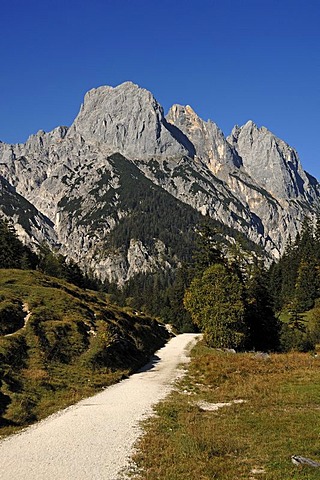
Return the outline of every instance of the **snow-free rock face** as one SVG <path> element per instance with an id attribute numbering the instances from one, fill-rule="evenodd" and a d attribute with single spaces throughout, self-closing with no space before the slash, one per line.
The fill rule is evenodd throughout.
<path id="1" fill-rule="evenodd" d="M 248 121 L 243 127 L 235 126 L 228 140 L 241 158 L 245 171 L 262 187 L 276 197 L 281 198 L 298 198 L 298 197 L 314 199 L 318 196 L 315 189 L 316 183 L 311 177 L 307 175 L 301 166 L 297 152 L 285 142 L 277 137 L 265 127 L 258 128 L 252 121 Z"/>
<path id="2" fill-rule="evenodd" d="M 165 119 L 162 108 L 149 91 L 127 82 L 117 87 L 100 87 L 87 93 L 79 114 L 70 128 L 59 127 L 48 133 L 41 131 L 31 136 L 25 144 L 11 145 L 0 142 L 0 174 L 3 178 L 0 194 L 0 210 L 14 219 L 20 236 L 27 242 L 40 242 L 46 240 L 63 254 L 79 263 L 84 270 L 93 272 L 103 280 L 115 281 L 122 285 L 136 274 L 176 267 L 184 253 L 189 247 L 186 240 L 202 215 L 207 215 L 227 228 L 229 238 L 237 231 L 259 246 L 269 258 L 279 258 L 289 237 L 294 238 L 301 226 L 303 218 L 319 206 L 319 183 L 303 170 L 296 151 L 263 127 L 258 129 L 251 121 L 242 127 L 236 127 L 227 139 L 215 123 L 204 121 L 188 106 L 173 105 Z M 10 210 L 11 202 L 15 208 Z"/>
<path id="3" fill-rule="evenodd" d="M 18 235 L 23 242 L 30 245 L 38 245 L 44 242 L 48 242 L 55 247 L 59 247 L 57 236 L 54 228 L 54 224 L 46 217 L 41 213 L 29 202 L 15 191 L 14 187 L 10 184 L 0 175 L 0 212 L 4 217 L 13 221 Z"/>
<path id="4" fill-rule="evenodd" d="M 215 175 L 224 177 L 226 172 L 234 169 L 240 166 L 239 158 L 234 153 L 225 138 L 224 135 L 217 125 L 211 121 L 205 122 L 198 116 L 190 106 L 173 105 L 166 116 L 167 121 L 176 126 L 187 136 L 194 146 L 195 150 L 196 158 L 206 163 L 210 169 Z"/>
<path id="5" fill-rule="evenodd" d="M 106 86 L 91 90 L 87 93 L 80 111 L 68 134 L 71 137 L 76 131 L 85 141 L 95 144 L 103 145 L 113 153 L 118 152 L 129 158 L 141 158 L 165 155 L 171 157 L 185 155 L 193 156 L 194 152 L 191 144 L 180 132 L 168 125 L 164 117 L 163 110 L 150 92 L 130 82 L 126 82 L 114 88 Z"/>

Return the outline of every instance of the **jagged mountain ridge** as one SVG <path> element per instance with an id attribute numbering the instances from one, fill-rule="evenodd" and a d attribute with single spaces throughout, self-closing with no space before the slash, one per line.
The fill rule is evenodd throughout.
<path id="1" fill-rule="evenodd" d="M 145 235 L 138 232 L 121 248 L 109 241 L 118 225 L 133 225 L 142 198 L 138 197 L 136 205 L 127 201 L 132 192 L 138 191 L 141 184 L 150 192 L 156 188 L 159 195 L 168 203 L 168 194 L 182 205 L 188 205 L 202 214 L 206 214 L 225 225 L 244 234 L 252 241 L 259 245 L 272 257 L 277 258 L 282 251 L 289 235 L 294 238 L 306 213 L 312 211 L 319 202 L 319 183 L 302 169 L 297 152 L 264 127 L 259 129 L 252 121 L 241 127 L 236 127 L 227 139 L 215 123 L 203 121 L 189 106 L 174 105 L 165 118 L 163 110 L 151 93 L 129 81 L 117 87 L 99 87 L 88 92 L 78 115 L 70 128 L 59 127 L 48 133 L 41 131 L 30 137 L 25 144 L 11 145 L 0 143 L 0 173 L 11 186 L 49 220 L 51 231 L 47 235 L 49 241 L 86 268 L 90 267 L 99 277 L 123 283 L 140 271 L 149 271 L 158 268 L 170 268 L 179 261 L 156 231 L 153 244 L 146 244 Z M 152 202 L 152 194 L 147 201 Z"/>
<path id="2" fill-rule="evenodd" d="M 43 242 L 48 242 L 53 246 L 57 245 L 58 241 L 54 229 L 54 224 L 45 216 L 40 212 L 29 202 L 22 196 L 15 192 L 15 188 L 0 175 L 0 209 L 4 216 L 11 219 L 14 223 L 17 233 L 22 241 L 26 244 L 33 245 L 38 245 Z"/>
<path id="3" fill-rule="evenodd" d="M 316 180 L 309 175 L 303 170 L 297 152 L 282 140 L 273 135 L 268 129 L 264 127 L 258 128 L 252 121 L 248 121 L 244 126 L 240 127 L 236 126 L 227 140 L 229 144 L 233 146 L 239 157 L 243 159 L 243 167 L 249 175 L 253 178 L 264 188 L 277 198 L 304 198 L 308 201 L 316 201 L 319 191 L 319 187 Z"/>

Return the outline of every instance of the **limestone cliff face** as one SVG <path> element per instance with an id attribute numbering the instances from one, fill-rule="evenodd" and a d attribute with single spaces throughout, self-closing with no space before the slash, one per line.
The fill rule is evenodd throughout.
<path id="1" fill-rule="evenodd" d="M 173 105 L 169 111 L 166 118 L 170 124 L 172 124 L 179 128 L 189 139 L 192 143 L 195 149 L 196 159 L 200 160 L 206 163 L 211 171 L 218 177 L 225 177 L 226 171 L 233 170 L 241 165 L 239 160 L 226 140 L 222 132 L 216 124 L 211 121 L 205 122 L 196 114 L 190 106 Z"/>
<path id="2" fill-rule="evenodd" d="M 236 126 L 228 138 L 229 143 L 233 146 L 235 150 L 241 159 L 245 170 L 260 186 L 278 198 L 292 199 L 301 197 L 309 201 L 315 200 L 319 195 L 318 185 L 316 181 L 306 174 L 301 165 L 297 152 L 285 142 L 277 137 L 265 127 L 258 128 L 252 121 L 248 121 L 244 126 L 240 127 Z"/>
<path id="3" fill-rule="evenodd" d="M 15 191 L 14 187 L 0 175 L 0 212 L 4 217 L 13 221 L 18 235 L 23 242 L 32 246 L 37 246 L 41 243 L 47 241 L 53 246 L 57 248 L 60 247 L 56 233 L 54 229 L 54 224 L 45 216 L 40 212 L 29 202 Z"/>
<path id="4" fill-rule="evenodd" d="M 191 211 L 200 212 L 241 233 L 264 249 L 266 254 L 276 259 L 283 250 L 289 235 L 294 238 L 306 213 L 311 212 L 319 205 L 319 184 L 303 170 L 296 151 L 263 127 L 258 129 L 251 121 L 242 127 L 235 127 L 230 137 L 225 138 L 221 130 L 211 121 L 205 122 L 188 106 L 173 105 L 165 119 L 162 108 L 149 92 L 127 81 L 117 87 L 100 87 L 87 93 L 79 114 L 70 128 L 59 127 L 48 133 L 41 131 L 31 136 L 25 144 L 11 145 L 0 143 L 0 173 L 2 180 L 0 207 L 5 214 L 13 217 L 19 229 L 19 234 L 28 242 L 39 242 L 45 239 L 64 254 L 78 262 L 84 269 L 93 271 L 103 280 L 108 279 L 122 284 L 138 273 L 174 268 L 179 261 L 175 248 L 154 226 L 169 204 L 178 217 L 191 215 Z M 184 239 L 186 222 L 178 234 Z M 181 242 L 173 234 L 170 242 Z M 126 240 L 121 244 L 116 240 L 121 236 Z M 15 205 L 14 211 L 7 206 L 11 203 Z M 160 211 L 157 204 L 164 207 Z"/>
<path id="5" fill-rule="evenodd" d="M 78 133 L 85 141 L 95 145 L 107 147 L 111 153 L 118 152 L 129 158 L 146 158 L 165 155 L 171 157 L 185 155 L 193 156 L 194 152 L 191 143 L 177 131 L 168 125 L 164 117 L 163 110 L 150 92 L 130 82 L 125 83 L 115 88 L 106 86 L 91 90 L 86 95 L 79 114 L 68 133 L 69 138 Z"/>
<path id="6" fill-rule="evenodd" d="M 241 127 L 235 127 L 227 139 L 220 129 L 211 121 L 205 122 L 188 106 L 173 105 L 167 116 L 167 120 L 177 126 L 192 142 L 195 148 L 195 160 L 199 160 L 205 164 L 212 173 L 221 180 L 230 193 L 240 202 L 242 210 L 240 217 L 245 218 L 244 212 L 249 212 L 250 224 L 247 235 L 256 242 L 263 246 L 273 257 L 278 258 L 289 237 L 294 238 L 298 231 L 303 218 L 309 208 L 318 203 L 319 195 L 319 184 L 303 170 L 296 152 L 283 141 L 279 139 L 264 127 L 259 129 L 252 121 Z M 216 212 L 210 214 L 216 217 Z M 228 218 L 227 223 L 232 224 Z"/>

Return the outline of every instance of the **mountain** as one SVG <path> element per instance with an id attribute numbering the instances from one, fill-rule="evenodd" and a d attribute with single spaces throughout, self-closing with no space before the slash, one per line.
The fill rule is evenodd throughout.
<path id="1" fill-rule="evenodd" d="M 68 133 L 68 137 L 73 138 L 77 133 L 85 142 L 102 146 L 107 150 L 109 148 L 111 153 L 118 152 L 129 158 L 153 158 L 154 156 L 167 157 L 186 155 L 193 156 L 194 152 L 193 146 L 184 135 L 166 121 L 162 108 L 155 99 L 150 92 L 137 86 L 130 82 L 126 82 L 118 87 L 102 87 L 89 91 L 85 96 L 84 102 L 78 115 Z"/>
<path id="2" fill-rule="evenodd" d="M 319 204 L 319 183 L 302 169 L 297 152 L 264 127 L 259 128 L 251 121 L 241 127 L 236 126 L 227 139 L 215 123 L 203 121 L 189 106 L 174 105 L 165 117 L 163 109 L 150 92 L 130 82 L 114 87 L 106 86 L 91 90 L 86 94 L 79 113 L 70 128 L 59 127 L 48 133 L 41 131 L 29 138 L 25 144 L 10 145 L 0 142 L 0 175 L 8 188 L 2 190 L 1 209 L 6 215 L 11 216 L 6 206 L 14 196 L 20 206 L 14 217 L 21 235 L 26 232 L 26 240 L 38 242 L 45 238 L 55 248 L 103 280 L 114 281 L 121 285 L 139 273 L 147 273 L 161 269 L 169 272 L 190 255 L 194 238 L 194 229 L 204 215 L 209 216 L 229 242 L 236 236 L 247 239 L 251 246 L 255 244 L 269 260 L 279 258 L 289 237 L 293 238 L 300 229 L 304 216 L 314 211 Z"/>
<path id="3" fill-rule="evenodd" d="M 243 167 L 249 175 L 265 189 L 277 198 L 290 199 L 303 199 L 308 202 L 316 202 L 319 195 L 319 186 L 318 182 L 304 171 L 300 163 L 298 155 L 296 151 L 283 141 L 275 136 L 265 127 L 258 128 L 251 120 L 241 127 L 235 127 L 228 139 L 229 143 L 233 146 L 238 155 L 243 159 Z"/>
<path id="4" fill-rule="evenodd" d="M 1 211 L 5 217 L 12 219 L 15 225 L 15 228 L 18 234 L 24 243 L 32 245 L 33 244 L 37 245 L 44 242 L 48 242 L 53 246 L 57 244 L 57 239 L 53 222 L 40 212 L 36 208 L 22 196 L 17 193 L 15 189 L 4 177 L 0 176 L 0 201 Z"/>

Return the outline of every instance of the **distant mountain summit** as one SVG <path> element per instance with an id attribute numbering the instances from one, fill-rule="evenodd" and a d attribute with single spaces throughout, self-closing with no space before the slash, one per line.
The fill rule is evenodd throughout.
<path id="1" fill-rule="evenodd" d="M 124 283 L 139 273 L 173 269 L 190 254 L 194 227 L 200 220 L 202 215 L 208 215 L 221 227 L 228 241 L 238 234 L 256 244 L 269 259 L 279 257 L 289 237 L 293 238 L 300 229 L 304 216 L 313 212 L 319 205 L 319 183 L 303 170 L 297 152 L 264 127 L 258 128 L 251 120 L 241 127 L 236 126 L 227 139 L 215 123 L 202 120 L 190 106 L 173 105 L 165 118 L 163 109 L 150 92 L 130 82 L 114 87 L 104 86 L 88 91 L 78 115 L 70 128 L 59 127 L 48 133 L 41 131 L 29 138 L 25 144 L 10 145 L 0 142 L 0 208 L 5 215 L 12 217 L 25 241 L 35 243 L 46 240 L 57 249 L 102 279 Z"/>
<path id="2" fill-rule="evenodd" d="M 265 127 L 258 128 L 252 121 L 248 121 L 243 127 L 235 126 L 231 134 L 227 139 L 242 160 L 243 166 L 247 173 L 264 188 L 272 194 L 280 198 L 297 198 L 302 197 L 309 201 L 313 201 L 317 199 L 319 194 L 319 187 L 318 182 L 305 172 L 302 167 L 297 152 L 282 140 L 278 138 Z"/>
<path id="3" fill-rule="evenodd" d="M 216 124 L 210 121 L 206 122 L 201 119 L 193 110 L 190 106 L 173 105 L 169 111 L 166 118 L 170 124 L 174 125 L 182 131 L 192 143 L 194 147 L 197 159 L 202 161 L 207 164 L 210 170 L 216 175 L 223 175 L 224 172 L 229 171 L 240 166 L 239 160 L 226 140 L 222 132 Z"/>
<path id="4" fill-rule="evenodd" d="M 181 133 L 168 124 L 164 116 L 163 109 L 150 92 L 130 82 L 126 82 L 117 87 L 101 87 L 89 91 L 85 96 L 84 102 L 78 115 L 68 133 L 71 137 L 76 132 L 87 142 L 108 146 L 113 153 L 118 152 L 128 157 L 149 158 L 156 156 L 164 156 L 194 155 L 193 147 Z"/>

